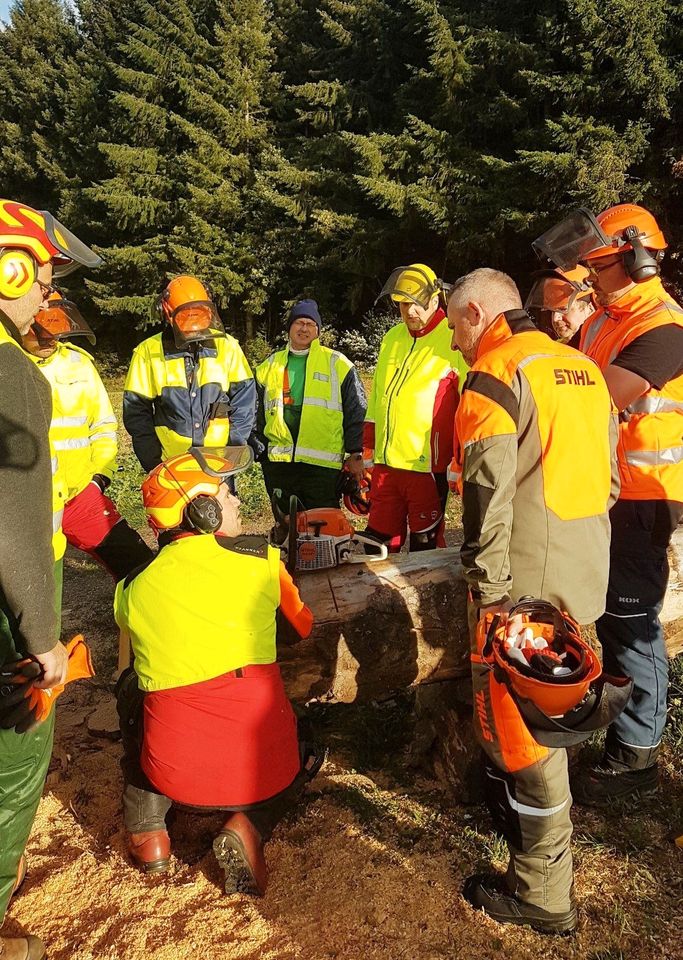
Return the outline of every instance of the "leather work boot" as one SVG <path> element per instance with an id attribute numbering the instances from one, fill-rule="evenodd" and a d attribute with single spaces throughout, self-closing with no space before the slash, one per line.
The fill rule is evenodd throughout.
<path id="1" fill-rule="evenodd" d="M 592 807 L 606 807 L 623 800 L 640 800 L 655 793 L 658 789 L 659 777 L 658 766 L 655 764 L 644 769 L 619 772 L 607 767 L 599 766 L 579 771 L 570 778 L 571 793 L 575 801 L 579 804 Z"/>
<path id="2" fill-rule="evenodd" d="M 46 956 L 46 948 L 42 941 L 38 938 L 29 934 L 27 937 L 15 938 L 0 937 L 0 960 L 43 960 Z"/>
<path id="3" fill-rule="evenodd" d="M 261 836 L 248 818 L 242 812 L 236 812 L 229 817 L 213 844 L 214 855 L 225 876 L 225 893 L 239 892 L 259 896 L 264 896 L 267 885 L 267 870 Z"/>
<path id="4" fill-rule="evenodd" d="M 165 871 L 169 867 L 170 849 L 170 839 L 166 830 L 145 831 L 137 834 L 128 834 L 128 851 L 135 864 L 145 873 L 157 873 Z"/>
<path id="5" fill-rule="evenodd" d="M 463 897 L 476 909 L 483 909 L 486 914 L 497 922 L 528 926 L 541 933 L 553 935 L 568 935 L 574 932 L 577 926 L 577 913 L 574 907 L 563 913 L 553 913 L 519 900 L 507 890 L 502 877 L 481 874 L 468 877 L 463 887 Z"/>

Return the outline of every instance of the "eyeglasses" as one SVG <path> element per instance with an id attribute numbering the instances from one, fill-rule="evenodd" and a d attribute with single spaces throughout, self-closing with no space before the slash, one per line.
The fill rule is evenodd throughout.
<path id="1" fill-rule="evenodd" d="M 601 263 L 597 261 L 586 260 L 583 264 L 588 270 L 589 274 L 598 275 L 602 272 L 622 262 L 622 258 L 618 256 L 618 257 L 612 259 L 608 262 Z"/>
<path id="2" fill-rule="evenodd" d="M 46 283 L 37 278 L 35 282 L 39 285 L 43 299 L 47 299 L 51 295 L 58 292 L 56 287 L 51 284 Z"/>

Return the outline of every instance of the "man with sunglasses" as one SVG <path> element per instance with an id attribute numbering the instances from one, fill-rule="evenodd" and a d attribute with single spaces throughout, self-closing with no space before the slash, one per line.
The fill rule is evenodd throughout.
<path id="1" fill-rule="evenodd" d="M 145 340 L 135 348 L 124 387 L 123 422 L 132 439 L 134 450 L 144 470 L 148 472 L 165 460 L 194 446 L 245 445 L 255 422 L 256 391 L 250 367 L 236 339 L 225 333 L 210 288 L 194 276 L 182 275 L 171 280 L 165 287 L 156 304 L 157 316 L 165 322 L 163 331 Z"/>
<path id="2" fill-rule="evenodd" d="M 46 308 L 40 310 L 29 330 L 22 338 L 23 347 L 34 359 L 51 386 L 53 407 L 50 433 L 58 463 L 57 480 L 61 484 L 64 508 L 62 529 L 68 543 L 89 554 L 106 568 L 117 582 L 140 564 L 151 559 L 152 553 L 141 538 L 120 515 L 114 502 L 105 493 L 110 484 L 116 465 L 117 446 L 116 423 L 110 400 L 91 357 L 85 350 L 67 341 L 80 335 L 94 345 L 95 336 L 75 304 L 55 291 L 48 296 Z"/>
<path id="3" fill-rule="evenodd" d="M 447 469 L 453 454 L 453 428 L 458 399 L 467 368 L 461 354 L 452 349 L 443 296 L 444 286 L 430 267 L 422 263 L 393 270 L 379 295 L 391 297 L 400 312 L 400 322 L 387 333 L 382 341 L 369 399 L 364 432 L 365 466 L 372 469 L 372 494 L 367 533 L 387 545 L 391 552 L 399 552 L 410 529 L 409 547 L 411 551 L 429 550 L 445 544 L 443 533 L 446 501 L 448 494 Z"/>
<path id="4" fill-rule="evenodd" d="M 571 783 L 576 802 L 596 806 L 608 806 L 616 800 L 641 797 L 656 790 L 658 782 L 658 756 L 666 715 L 668 664 L 659 616 L 668 581 L 667 551 L 672 534 L 683 515 L 683 308 L 664 290 L 658 270 L 668 244 L 653 214 L 636 204 L 618 204 L 594 217 L 588 210 L 577 210 L 534 242 L 535 248 L 565 270 L 578 262 L 587 268 L 599 309 L 583 327 L 580 348 L 601 367 L 620 418 L 618 452 L 621 487 L 619 499 L 610 511 L 611 531 L 610 569 L 606 611 L 596 624 L 607 673 L 621 673 L 634 678 L 634 695 L 621 716 L 609 727 L 602 759 L 597 767 L 581 772 Z"/>
<path id="5" fill-rule="evenodd" d="M 0 924 L 11 896 L 25 873 L 23 854 L 41 795 L 51 755 L 55 712 L 33 729 L 25 730 L 25 698 L 15 699 L 27 669 L 37 671 L 34 686 L 46 690 L 65 682 L 68 656 L 60 641 L 61 565 L 54 560 L 63 550 L 61 507 L 53 509 L 53 466 L 57 464 L 48 439 L 52 408 L 49 384 L 21 348 L 21 342 L 50 293 L 53 274 L 61 276 L 80 266 L 96 267 L 102 260 L 46 211 L 38 211 L 18 202 L 0 199 L 0 457 L 0 751 Z M 43 943 L 34 936 L 14 938 L 0 936 L 1 960 L 40 960 L 46 955 Z"/>

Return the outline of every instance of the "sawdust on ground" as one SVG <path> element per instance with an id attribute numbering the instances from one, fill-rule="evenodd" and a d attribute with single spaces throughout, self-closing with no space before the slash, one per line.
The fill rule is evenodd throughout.
<path id="1" fill-rule="evenodd" d="M 455 806 L 434 782 L 406 774 L 397 781 L 384 770 L 354 771 L 341 733 L 328 763 L 313 785 L 297 818 L 281 824 L 267 849 L 272 881 L 264 900 L 224 894 L 209 847 L 221 818 L 177 811 L 170 827 L 175 852 L 170 873 L 149 879 L 134 870 L 126 856 L 120 805 L 119 742 L 88 731 L 88 720 L 96 709 L 112 701 L 109 682 L 115 660 L 110 582 L 94 565 L 70 555 L 67 564 L 65 603 L 66 635 L 83 628 L 96 652 L 99 679 L 71 687 L 61 700 L 52 767 L 29 846 L 30 872 L 23 889 L 11 905 L 4 933 L 31 931 L 48 943 L 50 960 L 179 960 L 214 957 L 229 960 L 413 960 L 509 958 L 513 960 L 650 960 L 683 957 L 680 934 L 683 857 L 667 836 L 674 806 L 681 813 L 681 765 L 668 764 L 664 804 L 643 816 L 625 815 L 621 821 L 591 813 L 575 813 L 577 892 L 582 927 L 577 938 L 548 940 L 530 931 L 505 928 L 472 911 L 459 894 L 464 876 L 493 862 L 500 869 L 504 852 L 481 808 Z"/>

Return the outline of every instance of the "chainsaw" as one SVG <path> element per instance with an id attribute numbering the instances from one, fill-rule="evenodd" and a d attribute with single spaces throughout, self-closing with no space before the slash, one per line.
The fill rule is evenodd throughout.
<path id="1" fill-rule="evenodd" d="M 274 498 L 274 511 L 277 521 L 270 534 L 270 541 L 282 551 L 286 566 L 290 573 L 330 569 L 341 565 L 385 560 L 388 555 L 387 546 L 355 530 L 340 508 L 317 508 L 299 511 L 297 497 L 291 496 L 288 516 L 280 510 Z"/>

